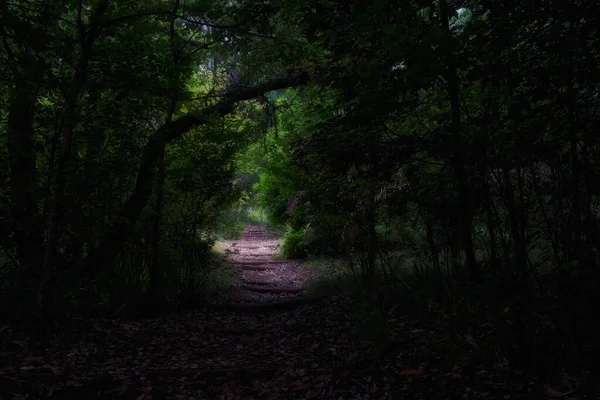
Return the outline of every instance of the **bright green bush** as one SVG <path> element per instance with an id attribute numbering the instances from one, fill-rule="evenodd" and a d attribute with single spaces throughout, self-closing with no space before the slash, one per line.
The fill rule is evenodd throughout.
<path id="1" fill-rule="evenodd" d="M 282 246 L 282 254 L 284 258 L 304 258 L 306 255 L 306 247 L 304 243 L 304 233 L 305 229 L 301 229 L 297 231 L 292 230 L 287 233 L 284 237 L 284 242 Z"/>

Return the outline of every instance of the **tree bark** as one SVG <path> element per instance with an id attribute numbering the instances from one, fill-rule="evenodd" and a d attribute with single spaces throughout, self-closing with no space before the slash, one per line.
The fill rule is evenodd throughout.
<path id="1" fill-rule="evenodd" d="M 160 272 L 160 253 L 161 231 L 161 222 L 163 210 L 163 203 L 165 179 L 165 157 L 166 143 L 163 143 L 162 147 L 159 153 L 156 182 L 155 207 L 150 246 L 149 275 L 149 284 L 147 295 L 148 308 L 151 310 L 156 310 L 160 304 L 162 295 L 162 288 L 163 284 Z M 167 113 L 166 124 L 168 124 L 172 121 L 178 102 L 179 97 L 180 71 L 180 54 L 175 41 L 175 20 L 173 19 L 170 25 L 169 35 L 174 72 L 170 80 L 171 99 Z M 175 0 L 173 13 L 176 15 L 180 4 L 180 0 Z"/>
<path id="2" fill-rule="evenodd" d="M 510 228 L 513 244 L 513 248 L 515 260 L 515 268 L 514 272 L 516 281 L 520 281 L 519 277 L 523 276 L 526 266 L 527 253 L 526 248 L 522 234 L 522 227 L 520 226 L 519 209 L 522 205 L 518 206 L 515 200 L 515 192 L 510 173 L 509 167 L 505 167 L 503 170 L 503 176 L 505 193 L 504 194 L 508 216 L 510 223 Z"/>
<path id="3" fill-rule="evenodd" d="M 445 77 L 448 85 L 448 94 L 450 99 L 451 111 L 451 130 L 455 148 L 452 157 L 452 166 L 458 182 L 459 198 L 460 202 L 458 211 L 460 218 L 459 227 L 461 239 L 462 249 L 465 253 L 469 275 L 472 280 L 476 280 L 479 276 L 480 272 L 475 258 L 473 234 L 472 227 L 473 217 L 471 195 L 467 173 L 464 164 L 467 161 L 464 155 L 462 139 L 461 115 L 459 95 L 459 81 L 452 53 L 446 59 L 447 69 Z M 441 21 L 444 29 L 447 33 L 449 40 L 451 37 L 451 33 L 449 25 L 448 5 L 445 0 L 440 0 Z"/>
<path id="4" fill-rule="evenodd" d="M 19 261 L 19 280 L 18 285 L 24 284 L 25 280 L 39 276 L 39 271 L 43 246 L 43 236 L 38 208 L 36 192 L 37 183 L 34 144 L 34 128 L 33 124 L 34 110 L 36 100 L 35 91 L 18 78 L 11 97 L 7 125 L 8 140 L 7 142 L 10 162 L 11 190 L 11 199 L 14 218 L 14 227 L 17 256 Z"/>
<path id="5" fill-rule="evenodd" d="M 376 257 L 378 246 L 376 227 L 376 204 L 374 194 L 370 193 L 370 197 L 366 206 L 367 243 L 367 273 L 368 277 L 372 277 L 375 273 L 376 265 Z"/>
<path id="6" fill-rule="evenodd" d="M 7 123 L 7 145 L 10 167 L 11 208 L 14 218 L 11 222 L 11 229 L 14 233 L 17 257 L 19 264 L 16 286 L 21 291 L 25 291 L 26 287 L 33 279 L 34 287 L 37 283 L 43 248 L 43 229 L 38 208 L 37 181 L 34 138 L 35 132 L 34 125 L 35 107 L 37 100 L 36 84 L 40 76 L 38 65 L 28 49 L 15 54 L 6 37 L 4 27 L 0 24 L 0 34 L 7 58 L 7 65 L 13 77 L 13 86 L 9 96 L 9 105 Z M 0 10 L 6 13 L 6 4 Z"/>
<path id="7" fill-rule="evenodd" d="M 68 91 L 65 99 L 61 121 L 61 134 L 62 144 L 59 154 L 56 174 L 54 195 L 51 203 L 49 215 L 47 220 L 46 237 L 41 283 L 38 292 L 38 303 L 40 316 L 43 322 L 47 320 L 53 296 L 53 289 L 56 272 L 61 229 L 64 221 L 66 187 L 70 176 L 71 168 L 73 135 L 76 123 L 76 114 L 78 99 L 88 77 L 88 69 L 94 43 L 100 32 L 100 21 L 108 7 L 108 0 L 102 0 L 92 12 L 89 27 L 84 26 L 82 22 L 82 14 L 83 4 L 79 2 L 78 17 L 78 22 L 80 34 L 80 56 Z"/>

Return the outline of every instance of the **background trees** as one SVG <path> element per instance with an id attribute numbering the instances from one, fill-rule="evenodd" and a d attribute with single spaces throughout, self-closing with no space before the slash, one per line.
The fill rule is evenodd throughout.
<path id="1" fill-rule="evenodd" d="M 387 258 L 381 256 L 381 248 L 400 249 L 399 243 L 410 243 L 413 250 L 409 263 L 421 278 L 430 278 L 426 291 L 427 302 L 441 308 L 467 297 L 472 304 L 485 303 L 486 318 L 501 328 L 512 358 L 527 363 L 544 356 L 537 332 L 556 326 L 562 339 L 587 336 L 576 320 L 591 323 L 594 318 L 581 305 L 597 299 L 593 289 L 598 283 L 597 145 L 598 115 L 597 33 L 588 5 L 582 2 L 563 7 L 555 3 L 459 2 L 348 2 L 337 4 L 316 1 L 306 7 L 307 38 L 327 55 L 327 63 L 314 65 L 317 94 L 300 96 L 296 107 L 304 112 L 300 122 L 291 128 L 283 142 L 290 153 L 286 169 L 277 164 L 261 182 L 281 218 L 304 223 L 291 226 L 296 231 L 306 228 L 304 246 L 317 236 L 328 237 L 330 245 L 341 251 L 349 244 L 366 276 L 374 273 Z M 290 174 L 290 169 L 308 178 L 288 181 L 286 191 L 302 199 L 290 217 L 278 192 L 270 192 L 270 183 Z M 295 118 L 282 113 L 283 120 Z M 321 251 L 315 241 L 313 251 Z"/>
<path id="2" fill-rule="evenodd" d="M 208 249 L 225 211 L 253 189 L 273 222 L 290 227 L 285 251 L 293 257 L 309 254 L 345 255 L 366 280 L 375 279 L 403 245 L 411 246 L 402 271 L 412 269 L 430 309 L 455 307 L 460 299 L 480 305 L 494 325 L 503 327 L 510 350 L 525 363 L 542 354 L 536 332 L 558 325 L 559 339 L 585 337 L 594 314 L 580 305 L 597 301 L 598 251 L 598 23 L 593 4 L 528 1 L 274 1 L 259 2 L 67 0 L 63 1 L 10 1 L 0 4 L 1 67 L 0 126 L 1 172 L 0 209 L 2 292 L 7 316 L 30 314 L 45 320 L 82 308 L 111 309 L 163 304 L 168 295 L 196 287 L 199 267 L 207 263 Z M 398 297 L 405 294 L 396 273 L 389 275 Z"/>
<path id="3" fill-rule="evenodd" d="M 137 303 L 139 298 L 159 305 L 170 288 L 193 285 L 207 255 L 219 210 L 237 198 L 231 186 L 234 154 L 256 136 L 240 118 L 247 110 L 228 118 L 240 101 L 254 99 L 269 91 L 304 82 L 302 71 L 286 69 L 287 59 L 262 60 L 264 68 L 249 75 L 263 36 L 276 35 L 285 21 L 272 6 L 178 0 L 171 2 L 128 2 L 101 0 L 52 2 L 3 2 L 1 11 L 2 61 L 2 159 L 8 173 L 3 175 L 2 238 L 1 255 L 6 312 L 49 320 L 85 306 L 117 309 Z M 280 39 L 290 56 L 297 40 Z"/>

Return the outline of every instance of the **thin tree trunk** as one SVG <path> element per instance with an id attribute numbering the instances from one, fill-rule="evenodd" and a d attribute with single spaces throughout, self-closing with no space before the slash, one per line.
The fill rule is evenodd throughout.
<path id="1" fill-rule="evenodd" d="M 459 233 L 461 237 L 462 249 L 465 253 L 469 275 L 472 280 L 477 280 L 480 274 L 479 268 L 476 261 L 474 249 L 474 244 L 472 227 L 473 219 L 471 193 L 467 176 L 467 172 L 464 166 L 466 159 L 464 153 L 462 139 L 461 115 L 459 95 L 459 82 L 453 55 L 449 55 L 446 61 L 447 65 L 446 78 L 450 100 L 451 110 L 451 128 L 454 145 L 454 153 L 452 156 L 452 165 L 458 182 L 459 198 L 459 208 L 458 212 L 460 217 L 459 228 Z M 451 32 L 449 26 L 448 5 L 445 0 L 440 0 L 441 19 L 443 27 L 447 34 L 449 39 L 451 38 Z"/>
<path id="2" fill-rule="evenodd" d="M 421 215 L 423 222 L 425 226 L 426 240 L 429 247 L 430 251 L 432 266 L 438 273 L 440 269 L 439 258 L 439 252 L 435 242 L 433 228 L 430 219 L 425 211 L 421 211 Z"/>
<path id="3" fill-rule="evenodd" d="M 514 188 L 510 174 L 510 170 L 507 168 L 503 168 L 503 176 L 505 192 L 504 195 L 506 203 L 508 216 L 510 224 L 510 230 L 512 238 L 515 261 L 514 273 L 515 277 L 521 276 L 526 268 L 526 248 L 521 233 L 521 228 L 519 222 L 519 211 L 515 199 Z"/>
<path id="4" fill-rule="evenodd" d="M 18 78 L 11 97 L 7 125 L 8 138 L 7 143 L 10 162 L 11 190 L 11 199 L 14 218 L 15 239 L 17 256 L 19 263 L 18 285 L 20 290 L 26 290 L 26 280 L 39 278 L 39 269 L 41 265 L 41 256 L 43 248 L 43 234 L 38 207 L 36 192 L 37 192 L 36 167 L 34 145 L 34 110 L 36 99 L 35 90 L 25 82 Z"/>
<path id="5" fill-rule="evenodd" d="M 14 84 L 9 97 L 9 104 L 7 124 L 7 148 L 9 157 L 10 169 L 11 206 L 14 218 L 12 227 L 15 237 L 17 258 L 19 262 L 16 286 L 19 291 L 25 292 L 30 282 L 37 286 L 41 261 L 40 255 L 43 249 L 43 229 L 38 208 L 37 181 L 34 139 L 35 132 L 34 125 L 35 107 L 37 99 L 36 83 L 38 82 L 40 72 L 36 67 L 38 66 L 28 49 L 17 55 L 5 38 L 2 42 L 7 58 L 7 65 L 12 74 Z M 5 36 L 4 26 L 0 25 L 0 36 Z M 2 11 L 6 12 L 6 4 L 2 4 Z"/>
<path id="6" fill-rule="evenodd" d="M 498 218 L 497 213 L 493 204 L 493 199 L 488 186 L 487 186 L 485 197 L 485 203 L 487 207 L 486 214 L 486 222 L 489 236 L 490 260 L 490 266 L 493 272 L 498 272 L 499 268 L 499 262 L 497 246 L 497 236 L 496 221 Z"/>
<path id="7" fill-rule="evenodd" d="M 376 223 L 376 206 L 374 196 L 371 197 L 367 206 L 367 266 L 368 269 L 367 272 L 369 276 L 373 276 L 375 272 L 376 264 L 376 256 L 378 244 L 377 242 Z"/>
<path id="8" fill-rule="evenodd" d="M 62 144 L 59 154 L 56 175 L 54 195 L 51 203 L 46 232 L 46 241 L 41 282 L 38 293 L 38 299 L 39 313 L 42 320 L 42 326 L 47 324 L 54 295 L 54 288 L 58 258 L 58 248 L 61 230 L 64 221 L 66 188 L 71 172 L 72 151 L 73 135 L 76 123 L 76 112 L 79 95 L 87 80 L 89 63 L 94 42 L 99 34 L 99 20 L 104 14 L 108 6 L 108 0 L 102 0 L 92 12 L 89 28 L 82 24 L 83 3 L 79 3 L 78 16 L 79 23 L 81 54 L 66 97 L 63 110 L 61 134 Z"/>
<path id="9" fill-rule="evenodd" d="M 161 301 L 162 281 L 160 270 L 161 221 L 163 212 L 163 203 L 165 179 L 165 157 L 166 143 L 163 144 L 159 152 L 157 171 L 156 194 L 155 210 L 152 231 L 152 240 L 150 244 L 149 287 L 148 293 L 149 307 L 156 309 Z M 171 100 L 167 113 L 166 124 L 171 123 L 178 103 L 179 96 L 180 74 L 180 50 L 177 48 L 175 26 L 175 19 L 172 19 L 170 26 L 169 35 L 174 72 L 170 82 Z M 174 5 L 174 15 L 178 12 L 180 1 L 175 0 Z"/>
<path id="10" fill-rule="evenodd" d="M 569 141 L 570 147 L 569 156 L 571 164 L 571 180 L 569 189 L 571 197 L 571 217 L 572 233 L 571 237 L 573 242 L 571 260 L 585 261 L 581 259 L 585 257 L 585 252 L 582 246 L 582 226 L 581 203 L 581 193 L 582 167 L 578 153 L 578 148 L 577 125 L 573 110 L 575 101 L 573 90 L 569 81 L 569 88 L 567 91 L 567 108 L 569 136 Z"/>

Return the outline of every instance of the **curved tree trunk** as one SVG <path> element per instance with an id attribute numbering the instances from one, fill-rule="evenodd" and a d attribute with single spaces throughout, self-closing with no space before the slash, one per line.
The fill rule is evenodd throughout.
<path id="1" fill-rule="evenodd" d="M 176 139 L 192 129 L 224 116 L 232 112 L 236 103 L 256 98 L 270 91 L 283 89 L 307 83 L 309 78 L 303 73 L 292 77 L 276 79 L 254 87 L 242 88 L 235 88 L 224 94 L 222 99 L 217 103 L 198 112 L 187 114 L 167 124 L 155 132 L 143 149 L 137 175 L 136 183 L 132 193 L 126 202 L 120 215 L 103 236 L 99 244 L 90 251 L 84 262 L 84 267 L 88 276 L 92 277 L 104 267 L 113 264 L 128 239 L 135 224 L 147 204 L 152 193 L 156 165 L 166 143 Z"/>

